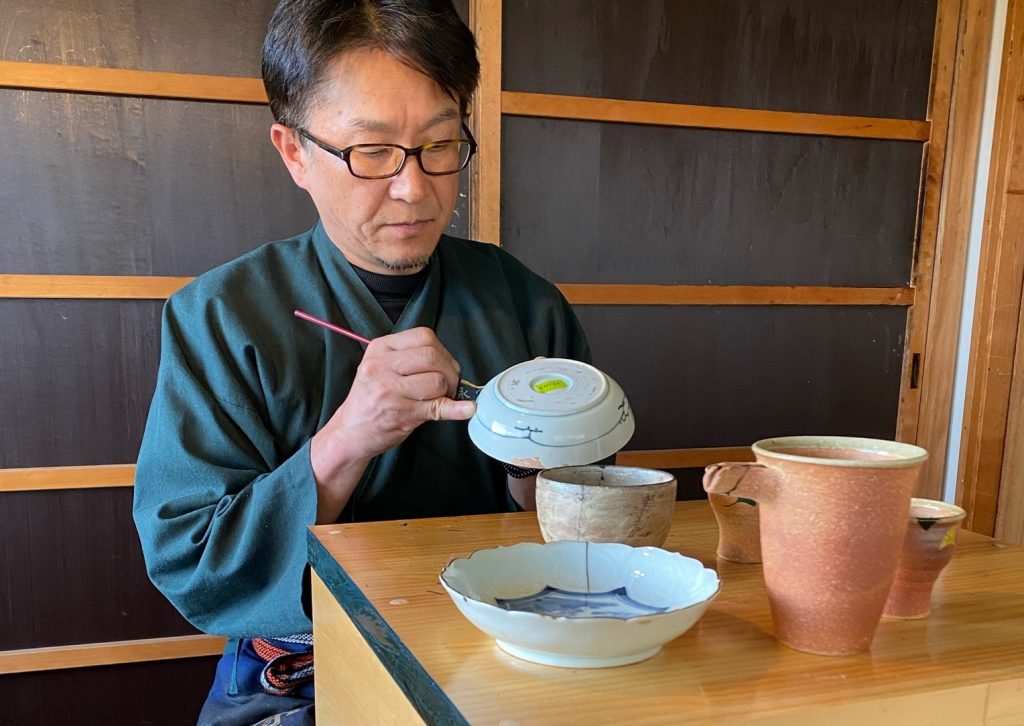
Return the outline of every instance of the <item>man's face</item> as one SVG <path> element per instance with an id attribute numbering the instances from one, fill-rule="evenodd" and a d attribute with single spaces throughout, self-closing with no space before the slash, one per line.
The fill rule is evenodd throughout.
<path id="1" fill-rule="evenodd" d="M 394 177 L 372 180 L 353 177 L 345 162 L 311 143 L 287 143 L 291 132 L 276 125 L 271 135 L 296 183 L 310 193 L 329 236 L 351 263 L 369 271 L 387 274 L 410 274 L 424 268 L 453 212 L 459 185 L 459 175 L 427 176 L 414 158 L 408 158 L 402 171 Z M 445 94 L 432 79 L 378 50 L 359 50 L 336 57 L 307 117 L 305 131 L 338 148 L 365 143 L 392 143 L 411 148 L 428 142 L 462 137 L 458 104 Z"/>

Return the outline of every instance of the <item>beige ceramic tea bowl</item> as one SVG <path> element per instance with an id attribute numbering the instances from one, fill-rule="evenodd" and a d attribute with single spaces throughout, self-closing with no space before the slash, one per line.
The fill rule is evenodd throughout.
<path id="1" fill-rule="evenodd" d="M 544 541 L 570 540 L 596 542 L 616 542 L 633 546 L 661 546 L 668 536 L 674 511 L 677 483 L 675 477 L 666 472 L 647 468 L 605 465 L 587 465 L 546 469 L 538 474 L 536 488 L 537 515 Z"/>

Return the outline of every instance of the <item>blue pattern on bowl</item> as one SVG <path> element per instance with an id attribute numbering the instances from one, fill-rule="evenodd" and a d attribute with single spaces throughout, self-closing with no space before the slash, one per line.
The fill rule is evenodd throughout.
<path id="1" fill-rule="evenodd" d="M 566 590 L 547 585 L 543 590 L 528 596 L 513 598 L 496 598 L 497 605 L 507 610 L 517 610 L 555 617 L 602 617 L 626 619 L 666 611 L 667 607 L 656 607 L 635 600 L 628 595 L 624 586 L 606 592 L 590 593 Z"/>

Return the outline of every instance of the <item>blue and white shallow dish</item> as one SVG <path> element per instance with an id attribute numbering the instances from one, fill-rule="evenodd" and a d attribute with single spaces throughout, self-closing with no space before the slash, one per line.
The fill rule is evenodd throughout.
<path id="1" fill-rule="evenodd" d="M 623 665 L 646 660 L 659 652 L 664 644 L 684 633 L 702 616 L 719 591 L 718 574 L 697 560 L 655 547 L 631 547 L 623 544 L 558 541 L 544 544 L 528 543 L 478 550 L 467 558 L 455 559 L 441 571 L 440 581 L 462 614 L 483 632 L 495 638 L 498 646 L 511 655 L 540 664 L 578 668 L 593 668 Z"/>
<path id="2" fill-rule="evenodd" d="M 524 362 L 508 368 L 484 385 L 476 399 L 477 410 L 468 427 L 470 438 L 479 449 L 493 458 L 521 467 L 541 469 L 593 463 L 618 452 L 634 434 L 635 422 L 627 399 L 620 386 L 606 374 L 591 365 L 570 359 L 541 358 Z"/>

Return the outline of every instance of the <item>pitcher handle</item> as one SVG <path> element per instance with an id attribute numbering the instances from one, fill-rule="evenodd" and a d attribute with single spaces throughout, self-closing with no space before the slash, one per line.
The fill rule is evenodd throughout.
<path id="1" fill-rule="evenodd" d="M 707 466 L 703 478 L 703 487 L 707 493 L 715 493 L 761 501 L 771 497 L 775 490 L 775 474 L 771 468 L 758 462 L 723 462 Z"/>

